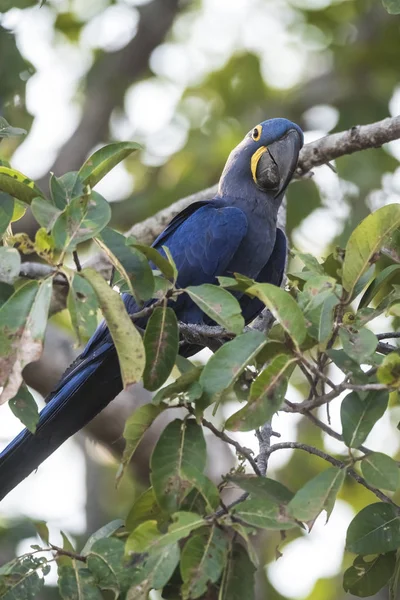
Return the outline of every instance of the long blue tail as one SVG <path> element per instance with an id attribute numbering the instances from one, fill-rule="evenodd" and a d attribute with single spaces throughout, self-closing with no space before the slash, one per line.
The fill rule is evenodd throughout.
<path id="1" fill-rule="evenodd" d="M 67 439 L 81 429 L 103 409 L 122 390 L 122 385 L 117 355 L 113 343 L 105 342 L 96 351 L 86 358 L 86 351 L 67 371 L 45 407 L 41 412 L 39 421 L 35 434 L 30 433 L 27 429 L 23 430 L 4 450 L 0 455 L 0 500 L 33 471 Z"/>

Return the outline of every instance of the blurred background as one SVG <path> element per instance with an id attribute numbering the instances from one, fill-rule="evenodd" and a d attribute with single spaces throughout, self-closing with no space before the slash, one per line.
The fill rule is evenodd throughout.
<path id="1" fill-rule="evenodd" d="M 112 204 L 112 226 L 122 231 L 185 196 L 216 183 L 228 153 L 250 128 L 266 118 L 282 116 L 301 124 L 308 142 L 330 132 L 400 114 L 400 18 L 387 14 L 379 0 L 107 0 L 48 0 L 41 8 L 35 0 L 0 0 L 0 113 L 11 125 L 27 129 L 29 135 L 2 141 L 0 156 L 46 188 L 49 170 L 58 175 L 78 168 L 90 152 L 111 140 L 135 140 L 143 144 L 144 151 L 115 168 L 97 188 Z M 131 473 L 117 492 L 114 486 L 124 420 L 136 406 L 149 400 L 147 392 L 137 387 L 124 393 L 91 424 L 89 431 L 68 442 L 2 502 L 0 509 L 0 565 L 37 542 L 30 519 L 48 521 L 53 543 L 59 543 L 61 529 L 79 544 L 94 530 L 115 517 L 124 517 L 135 499 L 148 485 L 148 457 L 157 435 L 166 422 L 157 421 L 137 453 Z M 322 258 L 337 244 L 343 245 L 354 226 L 370 211 L 386 203 L 400 201 L 400 142 L 392 142 L 382 149 L 364 151 L 337 161 L 337 175 L 327 167 L 316 168 L 313 178 L 292 184 L 288 192 L 287 231 L 291 246 Z M 353 560 L 343 553 L 345 530 L 355 511 L 376 498 L 351 480 L 347 480 L 327 527 L 320 516 L 310 536 L 290 533 L 280 549 L 284 556 L 275 562 L 275 550 L 281 539 L 275 531 L 258 537 L 257 545 L 265 567 L 257 575 L 258 599 L 348 599 L 341 586 L 341 573 Z M 51 320 L 44 355 L 40 363 L 27 367 L 26 378 L 41 403 L 77 351 L 66 316 L 62 312 Z M 270 474 L 295 490 L 325 466 L 318 457 L 282 451 L 271 458 Z M 336 454 L 342 446 L 296 415 L 280 415 L 273 422 L 284 440 L 301 439 Z M 400 415 L 395 406 L 368 438 L 368 446 L 400 458 L 397 425 Z M 210 439 L 210 472 L 216 479 L 235 464 L 235 456 L 222 444 Z M 0 448 L 22 428 L 7 407 L 1 407 Z M 303 399 L 301 378 L 290 387 L 288 397 L 293 400 Z M 33 235 L 35 224 L 28 213 L 17 226 Z M 43 598 L 58 598 L 52 572 Z M 244 446 L 257 448 L 253 434 L 239 435 Z M 340 431 L 339 406 L 332 410 L 332 426 Z M 374 331 L 387 329 L 387 321 L 373 322 Z M 237 408 L 227 404 L 220 421 Z M 88 246 L 86 256 L 96 251 Z"/>

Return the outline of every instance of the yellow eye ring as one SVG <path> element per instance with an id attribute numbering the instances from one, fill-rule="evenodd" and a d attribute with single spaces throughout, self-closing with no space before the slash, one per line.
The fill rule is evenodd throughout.
<path id="1" fill-rule="evenodd" d="M 257 125 L 253 130 L 251 136 L 254 141 L 258 141 L 260 139 L 262 131 L 262 127 L 261 125 Z"/>

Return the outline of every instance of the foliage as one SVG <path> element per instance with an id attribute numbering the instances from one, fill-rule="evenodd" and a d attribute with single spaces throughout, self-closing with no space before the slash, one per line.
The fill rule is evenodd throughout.
<path id="1" fill-rule="evenodd" d="M 220 284 L 177 289 L 169 255 L 156 257 L 152 248 L 131 243 L 108 226 L 110 210 L 107 202 L 90 187 L 138 145 L 121 143 L 98 150 L 78 172 L 51 179 L 51 197 L 46 197 L 30 179 L 8 167 L 3 169 L 0 188 L 11 210 L 3 211 L 2 288 L 0 353 L 2 400 L 9 400 L 15 415 L 34 432 L 37 419 L 36 404 L 22 381 L 22 367 L 39 356 L 50 306 L 51 290 L 62 278 L 69 286 L 67 307 L 78 336 L 88 336 L 95 324 L 94 313 L 100 308 L 116 345 L 125 386 L 142 378 L 145 386 L 154 391 L 162 387 L 171 375 L 177 380 L 161 389 L 152 404 L 141 407 L 128 419 L 125 429 L 126 448 L 117 478 L 119 482 L 143 434 L 165 408 L 185 407 L 187 417 L 174 419 L 163 431 L 151 456 L 151 488 L 134 505 L 125 522 L 111 523 L 93 535 L 83 549 L 53 546 L 46 528 L 39 526 L 45 544 L 3 566 L 0 575 L 2 598 L 36 598 L 52 560 L 57 562 L 61 598 L 101 598 L 101 590 L 108 590 L 114 597 L 145 598 L 150 590 L 178 586 L 183 599 L 195 599 L 219 589 L 220 598 L 251 597 L 255 557 L 249 536 L 258 529 L 284 531 L 311 528 L 322 510 L 329 517 L 346 478 L 351 476 L 374 492 L 381 502 L 368 505 L 357 514 L 348 528 L 346 548 L 359 556 L 345 574 L 344 587 L 353 593 L 363 597 L 395 578 L 395 551 L 400 548 L 399 508 L 382 490 L 396 491 L 399 483 L 397 462 L 385 454 L 372 452 L 361 444 L 387 409 L 389 393 L 398 387 L 398 355 L 383 348 L 365 324 L 385 312 L 398 311 L 400 298 L 396 284 L 383 300 L 376 302 L 382 248 L 400 225 L 400 205 L 390 205 L 375 211 L 356 227 L 343 251 L 336 251 L 337 267 L 333 275 L 329 257 L 323 264 L 306 254 L 298 254 L 304 265 L 303 271 L 291 274 L 287 290 L 241 278 L 220 278 Z M 214 412 L 245 375 L 247 384 L 240 397 L 247 403 L 225 423 L 226 431 L 260 429 L 280 410 L 309 415 L 312 409 L 338 399 L 342 392 L 349 391 L 341 405 L 344 453 L 335 459 L 317 448 L 294 442 L 293 447 L 312 452 L 331 464 L 293 492 L 277 481 L 264 478 L 259 465 L 251 460 L 254 476 L 230 473 L 217 488 L 205 474 L 207 454 L 202 425 L 210 426 L 203 414 L 206 407 L 214 404 Z M 179 326 L 172 308 L 175 297 L 187 293 L 222 329 L 225 341 L 202 369 L 178 356 Z M 93 238 L 118 270 L 120 288 L 124 286 L 141 302 L 148 321 L 144 332 L 135 326 L 136 316 L 129 316 L 119 295 L 95 270 L 81 267 L 78 254 L 81 243 Z M 238 288 L 251 297 L 258 297 L 273 314 L 277 322 L 269 337 L 259 331 L 245 329 L 238 302 L 231 291 Z M 27 283 L 20 275 L 20 255 L 35 252 L 49 264 L 49 275 Z M 15 206 L 22 207 L 16 215 L 20 218 L 30 203 L 41 228 L 33 241 L 25 234 L 13 234 L 11 226 Z M 308 399 L 295 405 L 284 398 L 296 365 L 306 374 Z M 229 480 L 246 491 L 240 501 L 226 507 L 219 498 Z M 342 372 L 342 382 L 334 385 L 326 374 L 331 363 Z M 239 447 L 226 433 L 210 427 L 218 438 Z M 168 282 L 155 292 L 154 275 Z M 282 443 L 267 447 L 267 455 L 288 445 Z M 73 255 L 77 271 L 65 266 L 69 255 Z M 239 446 L 242 456 L 250 460 L 248 452 Z"/>

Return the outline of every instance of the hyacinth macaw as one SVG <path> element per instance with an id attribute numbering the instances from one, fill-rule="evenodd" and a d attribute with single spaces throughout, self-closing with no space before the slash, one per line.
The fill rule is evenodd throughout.
<path id="1" fill-rule="evenodd" d="M 303 144 L 303 134 L 299 126 L 285 119 L 279 118 L 264 121 L 251 130 L 229 156 L 221 177 L 217 194 L 212 200 L 195 202 L 177 215 L 152 244 L 159 251 L 164 245 L 169 248 L 178 270 L 177 285 L 182 288 L 207 283 L 217 283 L 216 276 L 230 276 L 236 272 L 258 281 L 281 285 L 286 257 L 286 237 L 277 226 L 277 214 L 286 188 L 296 168 L 299 152 Z M 102 410 L 123 389 L 117 354 L 105 322 L 99 326 L 82 353 L 67 370 L 42 411 L 35 435 L 25 429 L 0 453 L 0 499 L 22 481 L 67 439 L 82 428 Z M 189 324 L 210 324 L 210 321 L 185 293 L 173 305 L 179 321 Z M 250 322 L 261 312 L 263 305 L 259 300 L 242 295 L 239 300 L 246 323 Z M 124 294 L 123 299 L 129 315 L 139 310 L 132 296 Z M 199 348 L 188 345 L 182 349 L 186 356 L 195 353 Z M 138 325 L 144 328 L 147 321 L 143 319 Z"/>

